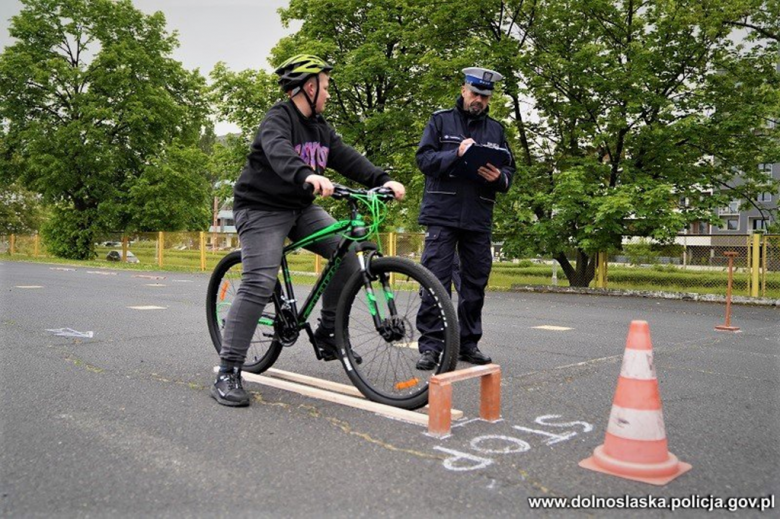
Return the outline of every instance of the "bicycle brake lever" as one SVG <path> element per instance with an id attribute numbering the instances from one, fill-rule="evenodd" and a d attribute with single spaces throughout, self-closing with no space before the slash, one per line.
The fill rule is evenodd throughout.
<path id="1" fill-rule="evenodd" d="M 390 199 L 395 199 L 395 193 L 392 189 L 387 187 L 382 186 L 380 187 L 373 188 L 368 192 L 376 195 L 381 198 Z"/>

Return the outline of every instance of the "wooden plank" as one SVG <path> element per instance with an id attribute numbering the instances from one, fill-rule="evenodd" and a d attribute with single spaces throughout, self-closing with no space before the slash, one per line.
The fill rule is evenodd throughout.
<path id="1" fill-rule="evenodd" d="M 302 395 L 373 412 L 382 415 L 419 425 L 428 426 L 428 416 L 415 412 L 377 403 L 363 399 L 340 394 L 325 390 L 271 377 L 244 372 L 242 376 L 244 380 L 297 393 Z"/>
<path id="2" fill-rule="evenodd" d="M 281 379 L 304 384 L 360 398 L 365 398 L 358 389 L 353 386 L 316 378 L 273 368 L 269 368 L 265 373 L 269 376 Z"/>
<path id="3" fill-rule="evenodd" d="M 270 368 L 264 373 L 271 377 L 282 379 L 336 392 L 359 398 L 366 398 L 358 389 L 353 386 L 325 380 L 295 373 L 276 369 L 277 368 Z M 463 418 L 463 413 L 461 410 L 451 409 L 451 420 L 459 420 Z M 428 414 L 429 406 L 427 405 L 417 411 L 421 413 Z"/>
<path id="4" fill-rule="evenodd" d="M 450 383 L 483 376 L 495 372 L 500 371 L 500 366 L 496 364 L 486 364 L 488 365 L 478 366 L 446 373 L 440 374 L 434 376 L 440 383 Z"/>

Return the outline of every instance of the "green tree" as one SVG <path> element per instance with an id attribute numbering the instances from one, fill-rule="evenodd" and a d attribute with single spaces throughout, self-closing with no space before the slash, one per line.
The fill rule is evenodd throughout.
<path id="1" fill-rule="evenodd" d="M 210 98 L 215 108 L 216 114 L 220 119 L 236 124 L 249 145 L 259 125 L 268 109 L 284 97 L 277 83 L 277 76 L 264 70 L 246 70 L 237 72 L 229 70 L 224 63 L 218 62 L 210 74 L 213 83 L 210 89 Z"/>
<path id="2" fill-rule="evenodd" d="M 725 20 L 725 23 L 731 26 L 747 30 L 751 40 L 755 40 L 768 39 L 776 42 L 780 41 L 780 0 L 753 0 L 746 3 L 740 8 L 733 11 L 733 16 Z"/>
<path id="3" fill-rule="evenodd" d="M 205 80 L 196 72 L 187 71 L 169 56 L 178 43 L 175 35 L 166 34 L 164 17 L 160 12 L 148 16 L 134 8 L 130 0 L 23 0 L 24 8 L 12 21 L 9 32 L 17 40 L 0 55 L 0 114 L 8 129 L 7 145 L 13 170 L 3 172 L 3 176 L 17 178 L 25 187 L 42 194 L 47 202 L 54 204 L 53 218 L 46 229 L 54 253 L 71 258 L 93 257 L 95 232 L 136 228 L 160 219 L 147 219 L 142 213 L 149 210 L 150 185 L 174 185 L 160 178 L 161 171 L 171 172 L 174 165 L 191 166 L 180 147 L 196 147 L 208 108 L 204 98 Z M 169 222 L 193 222 L 189 208 L 167 192 L 164 200 Z M 175 171 L 189 186 L 208 182 L 201 167 Z"/>
<path id="4" fill-rule="evenodd" d="M 31 192 L 15 183 L 0 189 L 0 234 L 6 235 L 11 234 L 31 234 L 39 230 L 44 218 L 44 210 L 39 195 Z"/>
<path id="5" fill-rule="evenodd" d="M 766 122 L 779 116 L 777 42 L 755 29 L 751 45 L 742 45 L 732 36 L 735 20 L 753 20 L 770 30 L 778 21 L 758 14 L 758 5 L 777 9 L 777 1 L 759 2 L 751 0 L 652 0 L 647 2 L 594 0 L 516 0 L 475 4 L 448 10 L 449 34 L 457 39 L 460 27 L 473 29 L 476 22 L 487 61 L 510 77 L 506 85 L 519 169 L 512 195 L 503 202 L 496 227 L 508 234 L 507 249 L 552 255 L 559 262 L 572 286 L 587 286 L 594 276 L 596 251 L 619 250 L 623 236 L 634 235 L 669 241 L 690 222 L 701 220 L 717 221 L 717 209 L 738 193 L 739 198 L 754 199 L 758 191 L 777 191 L 777 185 L 759 171 L 759 163 L 779 161 L 777 130 L 768 128 Z M 572 264 L 567 255 L 571 250 L 576 258 Z"/>
<path id="6" fill-rule="evenodd" d="M 151 229 L 160 230 L 185 230 L 206 229 L 210 221 L 210 186 L 207 180 L 208 156 L 196 147 L 173 145 L 168 147 L 165 153 L 155 157 L 134 183 L 129 192 L 129 205 L 135 212 L 131 220 L 131 228 L 141 230 Z"/>
<path id="7" fill-rule="evenodd" d="M 11 234 L 30 234 L 39 230 L 44 218 L 44 209 L 42 205 L 41 196 L 26 189 L 18 183 L 14 183 L 10 173 L 14 168 L 10 155 L 6 146 L 7 138 L 0 127 L 0 234 L 6 235 Z"/>

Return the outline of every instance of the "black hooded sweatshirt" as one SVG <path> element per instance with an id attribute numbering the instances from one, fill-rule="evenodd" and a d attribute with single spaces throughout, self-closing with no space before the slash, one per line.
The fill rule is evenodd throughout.
<path id="1" fill-rule="evenodd" d="M 305 178 L 312 174 L 324 175 L 328 166 L 343 175 L 368 187 L 378 187 L 391 180 L 390 176 L 344 142 L 320 114 L 312 118 L 304 117 L 290 99 L 276 104 L 268 111 L 259 128 L 243 169 L 234 188 L 234 211 L 250 208 L 265 210 L 291 210 L 305 208 L 313 202 L 315 196 L 303 188 Z"/>

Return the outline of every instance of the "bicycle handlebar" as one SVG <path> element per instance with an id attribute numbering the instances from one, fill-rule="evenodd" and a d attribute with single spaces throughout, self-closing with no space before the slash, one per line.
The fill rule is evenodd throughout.
<path id="1" fill-rule="evenodd" d="M 333 183 L 334 191 L 331 197 L 338 200 L 353 198 L 356 195 L 367 195 L 372 194 L 383 200 L 391 200 L 395 198 L 395 195 L 392 189 L 385 187 L 377 187 L 369 189 L 355 189 L 339 184 Z M 309 183 L 304 183 L 304 189 L 312 193 L 315 187 Z"/>
<path id="2" fill-rule="evenodd" d="M 385 199 L 387 200 L 394 199 L 395 195 L 392 189 L 385 187 L 377 187 L 369 189 L 354 189 L 338 184 L 334 184 L 334 192 L 332 196 L 335 199 L 346 199 L 351 198 L 355 195 L 367 195 L 372 194 L 381 199 Z"/>

